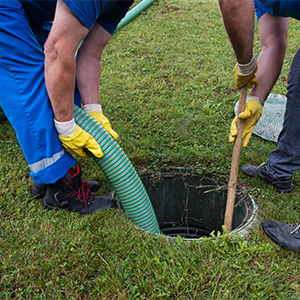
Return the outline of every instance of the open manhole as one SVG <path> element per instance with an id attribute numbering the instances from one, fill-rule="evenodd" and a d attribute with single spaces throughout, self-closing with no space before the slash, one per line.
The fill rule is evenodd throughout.
<path id="1" fill-rule="evenodd" d="M 227 197 L 227 189 L 224 184 L 217 183 L 213 179 L 196 175 L 184 174 L 162 174 L 158 177 L 148 176 L 144 176 L 141 178 L 151 201 L 158 221 L 161 232 L 165 235 L 171 237 L 180 236 L 186 239 L 199 239 L 203 237 L 208 237 L 212 231 L 223 233 L 222 225 L 224 225 L 224 220 Z M 251 196 L 237 191 L 234 210 L 231 234 L 239 233 L 242 237 L 246 234 L 254 221 L 256 212 L 256 206 Z"/>

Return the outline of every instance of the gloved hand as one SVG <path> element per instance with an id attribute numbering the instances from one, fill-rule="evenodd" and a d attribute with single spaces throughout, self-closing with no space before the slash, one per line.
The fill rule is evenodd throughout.
<path id="1" fill-rule="evenodd" d="M 248 87 L 252 87 L 253 85 L 257 85 L 257 80 L 255 74 L 257 70 L 257 65 L 254 55 L 252 59 L 248 64 L 243 65 L 237 63 L 234 68 L 233 73 L 235 83 L 238 89 L 241 89 L 244 85 L 248 84 Z"/>
<path id="2" fill-rule="evenodd" d="M 83 106 L 83 110 L 96 120 L 97 122 L 101 124 L 106 131 L 115 139 L 119 138 L 118 137 L 118 133 L 113 130 L 111 125 L 107 118 L 103 115 L 101 108 L 101 105 L 95 104 L 89 104 Z"/>
<path id="3" fill-rule="evenodd" d="M 243 142 L 242 147 L 246 147 L 249 141 L 253 131 L 262 114 L 263 109 L 263 105 L 262 107 L 263 102 L 257 97 L 249 97 L 249 99 L 246 104 L 246 106 L 244 112 L 240 113 L 238 117 L 245 120 L 243 130 L 242 139 L 243 137 Z M 236 134 L 237 136 L 237 115 L 233 120 L 231 126 L 230 132 L 229 141 L 232 145 L 234 145 Z"/>
<path id="4" fill-rule="evenodd" d="M 76 154 L 83 158 L 87 158 L 90 156 L 83 150 L 86 149 L 90 152 L 95 156 L 99 158 L 103 157 L 103 153 L 99 145 L 93 137 L 76 124 L 75 123 L 73 118 L 70 122 L 58 122 L 54 119 L 55 126 L 57 130 L 59 138 L 62 144 L 66 151 L 72 154 Z"/>

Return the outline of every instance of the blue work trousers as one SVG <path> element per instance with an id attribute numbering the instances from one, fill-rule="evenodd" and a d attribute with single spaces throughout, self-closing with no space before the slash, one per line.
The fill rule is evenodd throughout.
<path id="1" fill-rule="evenodd" d="M 31 176 L 36 183 L 53 183 L 64 176 L 67 172 L 77 161 L 64 150 L 59 140 L 53 121 L 53 111 L 46 91 L 44 73 L 44 53 L 36 35 L 35 35 L 27 16 L 18 0 L 0 1 L 0 104 L 8 119 L 16 132 L 17 137 L 29 167 Z M 39 33 L 44 32 L 41 29 Z"/>
<path id="2" fill-rule="evenodd" d="M 268 166 L 271 174 L 276 177 L 293 176 L 295 170 L 300 169 L 300 47 L 294 57 L 288 75 L 287 100 L 286 109 L 284 117 L 284 121 L 282 130 L 279 135 L 277 149 L 271 152 L 269 156 Z"/>

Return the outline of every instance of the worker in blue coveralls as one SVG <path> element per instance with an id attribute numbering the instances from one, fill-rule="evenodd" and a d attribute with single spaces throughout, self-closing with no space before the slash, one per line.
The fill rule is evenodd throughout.
<path id="1" fill-rule="evenodd" d="M 76 161 L 70 153 L 84 157 L 88 157 L 86 149 L 99 159 L 103 154 L 98 144 L 92 136 L 75 124 L 73 115 L 74 101 L 102 125 L 114 138 L 118 137 L 117 133 L 113 130 L 107 118 L 103 115 L 100 101 L 99 88 L 101 69 L 101 55 L 120 21 L 126 13 L 134 0 L 91 0 L 87 1 L 65 0 L 40 1 L 36 0 L 0 0 L 0 104 L 14 129 L 30 170 L 30 174 L 34 181 L 33 194 L 44 197 L 44 208 L 49 209 L 64 209 L 84 214 L 90 214 L 100 210 L 115 207 L 115 202 L 110 198 L 93 195 L 99 187 L 98 182 L 82 180 L 81 171 Z"/>
<path id="2" fill-rule="evenodd" d="M 266 181 L 276 187 L 289 191 L 290 182 L 294 171 L 300 168 L 300 117 L 300 107 L 299 103 L 300 99 L 300 91 L 298 87 L 300 82 L 300 47 L 294 57 L 291 65 L 288 77 L 287 98 L 287 103 L 283 127 L 278 139 L 278 144 L 277 149 L 270 154 L 268 163 L 263 165 L 257 171 L 258 175 Z M 234 80 L 236 85 L 239 89 L 246 84 L 250 86 L 259 84 L 256 77 L 257 65 L 253 50 L 254 22 L 254 0 L 219 0 L 219 5 L 222 13 L 224 24 L 233 48 L 237 59 L 237 63 L 234 69 Z M 276 243 L 282 247 L 295 251 L 300 251 L 300 223 L 286 224 L 270 220 L 267 220 L 262 223 L 262 227 L 267 236 Z M 256 4 L 263 8 L 263 10 L 271 15 L 300 19 L 300 1 L 261 0 L 257 0 Z M 244 112 L 237 117 L 245 120 L 243 135 L 243 146 L 246 147 L 253 130 L 259 119 L 262 113 L 263 107 L 263 102 L 258 99 L 248 99 Z M 230 131 L 230 142 L 234 142 L 236 134 L 236 121 L 233 120 Z"/>

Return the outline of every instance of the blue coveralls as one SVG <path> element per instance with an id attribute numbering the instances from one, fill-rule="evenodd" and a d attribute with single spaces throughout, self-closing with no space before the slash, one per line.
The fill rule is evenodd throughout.
<path id="1" fill-rule="evenodd" d="M 267 164 L 271 175 L 278 178 L 288 176 L 293 176 L 295 170 L 300 169 L 300 47 L 294 57 L 288 74 L 287 99 L 286 111 L 285 111 L 283 127 L 279 135 L 278 140 L 277 149 L 270 153 L 268 162 Z M 300 20 L 300 1 L 282 0 L 255 0 L 255 7 L 258 20 L 265 12 L 275 16 L 290 17 Z"/>
<path id="2" fill-rule="evenodd" d="M 8 119 L 16 132 L 18 140 L 30 169 L 30 174 L 36 183 L 53 183 L 64 176 L 71 167 L 75 164 L 76 160 L 63 149 L 54 126 L 52 108 L 46 90 L 44 76 L 44 58 L 43 45 L 47 38 L 50 29 L 49 25 L 54 17 L 56 0 L 49 1 L 25 0 L 0 0 L 0 104 Z M 72 11 L 87 28 L 91 29 L 94 23 L 97 22 L 110 33 L 113 34 L 119 22 L 125 15 L 134 0 L 91 0 L 85 1 L 63 0 Z"/>

